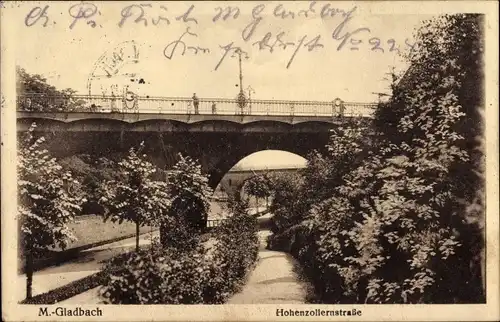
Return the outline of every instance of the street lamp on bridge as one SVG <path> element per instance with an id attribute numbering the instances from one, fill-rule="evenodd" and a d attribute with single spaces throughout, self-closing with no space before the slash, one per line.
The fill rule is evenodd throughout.
<path id="1" fill-rule="evenodd" d="M 234 55 L 237 55 L 239 60 L 239 83 L 240 91 L 237 97 L 237 103 L 241 111 L 241 115 L 243 115 L 243 110 L 246 105 L 246 99 L 245 94 L 243 88 L 243 82 L 242 61 L 242 54 L 245 54 L 245 59 L 248 59 L 249 57 L 247 53 L 241 50 L 241 48 L 237 48 L 232 56 L 233 57 L 237 57 Z"/>

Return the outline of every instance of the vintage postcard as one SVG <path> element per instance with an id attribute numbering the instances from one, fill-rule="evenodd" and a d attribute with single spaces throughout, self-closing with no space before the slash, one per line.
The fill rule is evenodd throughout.
<path id="1" fill-rule="evenodd" d="M 498 2 L 489 1 L 1 1 L 1 103 L 2 320 L 11 321 L 490 321 L 500 320 L 498 146 Z"/>

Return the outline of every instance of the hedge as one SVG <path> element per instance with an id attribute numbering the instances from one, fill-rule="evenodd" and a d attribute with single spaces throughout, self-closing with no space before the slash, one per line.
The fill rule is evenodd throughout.
<path id="1" fill-rule="evenodd" d="M 30 299 L 26 299 L 20 302 L 20 304 L 44 304 L 48 305 L 56 303 L 70 298 L 91 289 L 99 286 L 103 283 L 105 279 L 109 272 L 103 271 L 98 272 L 80 279 L 63 286 L 42 294 L 35 296 Z"/>
<path id="2" fill-rule="evenodd" d="M 210 249 L 201 244 L 193 249 L 181 249 L 173 247 L 164 247 L 159 243 L 153 243 L 152 247 L 135 252 L 122 255 L 107 263 L 105 270 L 110 272 L 104 279 L 100 294 L 106 304 L 215 304 L 222 303 L 242 285 L 249 271 L 257 259 L 258 248 L 257 225 L 256 219 L 242 212 L 238 212 L 227 220 L 213 231 L 215 243 Z"/>

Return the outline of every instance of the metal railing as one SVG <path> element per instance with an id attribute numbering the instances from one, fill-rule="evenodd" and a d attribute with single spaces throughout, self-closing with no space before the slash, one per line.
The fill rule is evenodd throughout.
<path id="1" fill-rule="evenodd" d="M 211 228 L 219 226 L 222 222 L 226 221 L 228 219 L 211 219 L 207 220 L 207 228 Z"/>
<path id="2" fill-rule="evenodd" d="M 224 115 L 250 115 L 263 116 L 267 115 L 280 116 L 350 116 L 371 117 L 373 113 L 377 103 L 366 103 L 344 102 L 339 100 L 331 101 L 299 101 L 277 100 L 246 100 L 211 98 L 198 98 L 197 103 L 191 98 L 174 97 L 114 96 L 103 96 L 73 95 L 69 97 L 60 96 L 56 97 L 39 94 L 18 95 L 17 105 L 18 111 L 55 112 L 117 113 L 181 114 Z"/>

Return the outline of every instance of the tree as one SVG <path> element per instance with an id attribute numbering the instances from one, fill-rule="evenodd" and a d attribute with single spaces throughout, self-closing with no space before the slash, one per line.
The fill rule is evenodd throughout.
<path id="1" fill-rule="evenodd" d="M 109 219 L 114 222 L 117 221 L 121 223 L 125 220 L 134 222 L 136 226 L 136 251 L 139 251 L 139 230 L 141 225 L 152 224 L 161 224 L 167 214 L 171 204 L 167 184 L 164 182 L 151 180 L 151 176 L 156 172 L 156 168 L 149 162 L 145 160 L 145 155 L 140 156 L 140 152 L 145 145 L 142 141 L 139 151 L 136 152 L 133 148 L 129 149 L 129 155 L 119 162 L 120 171 L 125 180 L 119 180 L 107 181 L 101 188 L 101 196 L 100 200 L 107 209 L 105 216 L 105 220 Z"/>
<path id="2" fill-rule="evenodd" d="M 480 48 L 468 45 L 477 42 L 476 18 L 465 15 L 440 17 L 425 23 L 417 33 L 417 43 L 420 47 L 410 58 L 411 67 L 400 81 L 392 86 L 393 91 L 392 100 L 378 107 L 375 123 L 380 134 L 378 145 L 364 158 L 364 162 L 344 177 L 344 184 L 333 193 L 332 197 L 313 210 L 317 227 L 329 227 L 319 234 L 320 243 L 319 256 L 341 275 L 343 293 L 355 302 L 376 303 L 432 303 L 480 301 L 477 280 L 469 269 L 470 257 L 466 254 L 471 247 L 467 218 L 468 214 L 461 200 L 465 193 L 455 169 L 461 169 L 468 179 L 471 165 L 463 134 L 463 119 L 474 118 L 479 101 L 464 109 L 460 98 L 464 96 L 464 82 L 478 79 L 467 75 L 471 66 L 461 58 L 467 51 L 479 52 Z M 390 272 L 393 267 L 398 267 L 398 273 Z M 454 267 L 454 273 L 450 274 L 450 267 Z M 466 140 L 473 141 L 473 134 Z"/>
<path id="3" fill-rule="evenodd" d="M 55 159 L 50 157 L 49 153 L 41 147 L 44 141 L 44 137 L 35 138 L 34 131 L 37 125 L 33 124 L 20 143 L 18 154 L 18 189 L 19 197 L 18 210 L 21 230 L 20 239 L 25 258 L 25 268 L 27 279 L 26 296 L 29 300 L 32 296 L 33 262 L 35 256 L 39 255 L 53 247 L 66 248 L 68 244 L 74 237 L 67 225 L 80 210 L 80 200 L 70 195 L 67 190 L 69 186 L 74 180 L 69 172 L 62 172 L 62 168 Z"/>
<path id="4" fill-rule="evenodd" d="M 258 199 L 262 198 L 266 198 L 266 202 L 269 196 L 270 192 L 270 182 L 268 176 L 264 174 L 260 174 L 252 177 L 247 180 L 244 184 L 243 188 L 246 193 L 256 198 L 258 204 Z"/>
<path id="5" fill-rule="evenodd" d="M 53 86 L 48 84 L 46 78 L 40 75 L 32 75 L 28 73 L 22 68 L 18 66 L 16 67 L 17 77 L 17 93 L 21 98 L 18 102 L 18 108 L 22 110 L 31 111 L 47 112 L 66 111 L 71 111 L 84 108 L 85 102 L 86 101 L 75 99 L 74 94 L 77 92 L 72 89 L 68 88 L 62 90 L 58 90 Z"/>
<path id="6" fill-rule="evenodd" d="M 272 221 L 272 229 L 273 233 L 278 233 L 283 231 L 288 228 L 301 222 L 307 213 L 309 206 L 309 201 L 302 197 L 306 188 L 305 185 L 304 176 L 298 172 L 293 174 L 276 173 L 270 176 L 270 193 L 272 197 L 272 202 L 269 211 L 273 214 Z"/>
<path id="7" fill-rule="evenodd" d="M 324 154 L 314 151 L 307 156 L 307 165 L 303 172 L 305 182 L 304 187 L 306 188 L 305 195 L 305 199 L 309 200 L 310 205 L 315 204 L 331 196 L 333 190 L 343 183 L 343 177 L 361 163 L 362 163 L 366 153 L 362 153 L 372 140 L 369 134 L 369 129 L 360 121 L 351 121 L 352 123 L 336 128 L 334 133 L 330 137 L 329 143 L 326 147 L 328 152 Z"/>
<path id="8" fill-rule="evenodd" d="M 94 214 L 103 215 L 105 210 L 103 206 L 99 204 L 101 188 L 102 183 L 110 180 L 118 181 L 126 179 L 121 176 L 121 172 L 119 168 L 118 161 L 124 157 L 119 155 L 116 162 L 105 157 L 98 157 L 93 155 L 83 154 L 78 155 L 73 155 L 59 160 L 59 164 L 61 164 L 65 170 L 70 171 L 75 178 L 81 183 L 80 187 L 76 187 L 84 194 L 87 201 L 82 204 L 82 215 L 89 214 Z"/>
<path id="9" fill-rule="evenodd" d="M 167 181 L 169 194 L 171 195 L 172 203 L 169 213 L 170 216 L 185 222 L 188 226 L 188 228 L 197 231 L 205 228 L 210 208 L 209 198 L 212 194 L 212 190 L 208 184 L 208 177 L 202 173 L 200 164 L 189 157 L 185 157 L 179 154 L 179 160 L 171 170 L 167 171 Z M 161 236 L 167 232 L 162 228 Z"/>
<path id="10" fill-rule="evenodd" d="M 470 274 L 468 266 L 484 266 L 484 151 L 483 140 L 484 122 L 483 117 L 484 107 L 483 88 L 484 84 L 483 67 L 484 40 L 482 31 L 483 21 L 482 14 L 457 14 L 443 16 L 424 22 L 416 35 L 416 45 L 418 49 L 405 56 L 410 63 L 410 67 L 400 80 L 393 84 L 393 96 L 390 102 L 380 108 L 376 120 L 379 130 L 393 144 L 399 145 L 405 143 L 428 153 L 422 157 L 446 165 L 447 189 L 453 196 L 455 201 L 451 207 L 450 224 L 457 233 L 464 246 L 457 249 L 458 266 L 462 270 L 461 275 L 466 276 Z M 462 291 L 477 299 L 478 291 L 470 289 Z M 463 157 L 455 158 L 453 163 L 448 160 L 459 151 L 464 153 Z M 462 283 L 448 282 L 454 286 Z M 477 276 L 467 277 L 476 281 Z M 447 116 L 448 122 L 441 121 Z"/>
<path id="11" fill-rule="evenodd" d="M 481 198 L 484 193 L 482 182 L 482 153 L 480 140 L 482 129 L 481 57 L 482 45 L 480 15 L 458 15 L 439 17 L 424 23 L 416 35 L 418 49 L 409 56 L 410 67 L 401 79 L 393 78 L 391 99 L 377 108 L 375 120 L 374 136 L 369 135 L 365 141 L 354 131 L 345 132 L 328 146 L 330 154 L 313 159 L 306 170 L 304 188 L 293 191 L 285 183 L 280 187 L 289 193 L 279 192 L 275 202 L 279 216 L 294 214 L 299 196 L 317 191 L 321 194 L 311 205 L 301 205 L 310 211 L 306 217 L 296 214 L 306 238 L 286 230 L 281 234 L 294 239 L 296 255 L 309 271 L 312 277 L 321 276 L 315 283 L 323 299 L 329 302 L 360 303 L 470 303 L 484 301 L 476 269 L 478 260 L 474 256 L 483 246 L 478 231 L 484 210 Z M 341 169 L 341 176 L 335 175 L 333 169 Z M 281 230 L 286 229 L 288 225 L 281 225 Z"/>

